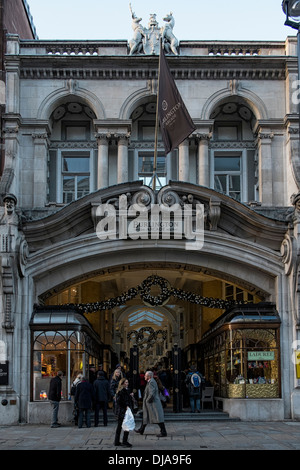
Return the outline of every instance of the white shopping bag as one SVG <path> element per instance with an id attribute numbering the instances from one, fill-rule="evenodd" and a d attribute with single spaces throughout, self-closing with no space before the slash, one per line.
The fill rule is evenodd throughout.
<path id="1" fill-rule="evenodd" d="M 124 419 L 122 425 L 122 429 L 125 431 L 132 431 L 135 427 L 135 422 L 133 414 L 130 408 L 128 406 L 127 408 Z"/>

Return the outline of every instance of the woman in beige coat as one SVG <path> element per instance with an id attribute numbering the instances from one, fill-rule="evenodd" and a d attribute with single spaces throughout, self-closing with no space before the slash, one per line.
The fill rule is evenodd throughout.
<path id="1" fill-rule="evenodd" d="M 163 409 L 159 395 L 158 385 L 153 377 L 153 372 L 148 370 L 145 374 L 145 379 L 147 383 L 144 393 L 143 400 L 143 422 L 141 426 L 138 430 L 134 431 L 138 433 L 143 434 L 147 424 L 158 424 L 160 428 L 160 433 L 157 437 L 163 437 L 167 436 L 164 421 L 164 414 Z"/>

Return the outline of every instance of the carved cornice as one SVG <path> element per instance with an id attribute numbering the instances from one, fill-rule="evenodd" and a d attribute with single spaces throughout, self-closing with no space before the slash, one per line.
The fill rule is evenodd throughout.
<path id="1" fill-rule="evenodd" d="M 205 231 L 225 233 L 239 240 L 249 240 L 261 247 L 275 250 L 279 253 L 289 222 L 274 220 L 263 216 L 246 206 L 230 198 L 211 189 L 187 183 L 171 181 L 157 193 L 152 191 L 149 187 L 144 186 L 138 181 L 130 183 L 125 183 L 100 190 L 76 201 L 62 208 L 54 214 L 40 220 L 30 221 L 24 224 L 23 230 L 31 252 L 39 250 L 67 240 L 73 239 L 84 234 L 95 233 L 97 205 L 107 203 L 113 205 L 118 212 L 119 196 L 126 195 L 126 204 L 142 204 L 147 206 L 151 204 L 162 204 L 166 207 L 170 207 L 174 204 L 178 204 L 183 208 L 185 204 L 190 204 L 193 210 L 197 208 L 197 204 L 203 204 L 204 210 Z"/>
<path id="2" fill-rule="evenodd" d="M 100 68 L 98 65 L 87 67 L 73 66 L 70 63 L 70 68 L 55 68 L 47 66 L 37 67 L 30 66 L 22 68 L 19 75 L 23 79 L 65 79 L 67 78 L 76 80 L 80 79 L 99 80 L 134 80 L 141 79 L 152 80 L 158 78 L 158 70 L 140 67 L 134 68 L 124 66 L 119 68 L 115 67 Z M 197 65 L 192 68 L 185 67 L 171 71 L 176 80 L 214 80 L 218 79 L 229 80 L 235 79 L 242 80 L 285 80 L 286 76 L 286 72 L 284 68 L 277 68 L 271 69 L 267 67 L 252 68 L 250 63 L 247 68 L 233 66 L 229 67 L 225 62 L 223 67 L 216 67 L 213 65 L 207 65 L 204 69 Z"/>

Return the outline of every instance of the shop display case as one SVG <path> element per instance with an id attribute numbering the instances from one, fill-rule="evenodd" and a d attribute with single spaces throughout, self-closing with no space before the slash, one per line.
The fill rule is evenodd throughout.
<path id="1" fill-rule="evenodd" d="M 279 398 L 281 393 L 280 380 L 280 318 L 273 303 L 259 303 L 246 305 L 241 308 L 236 307 L 227 311 L 211 325 L 211 329 L 204 335 L 200 344 L 204 361 L 206 378 L 215 386 L 215 395 L 226 398 Z"/>
<path id="2" fill-rule="evenodd" d="M 97 368 L 99 359 L 103 354 L 103 345 L 99 338 L 95 333 L 89 323 L 83 315 L 70 308 L 54 307 L 49 306 L 35 310 L 30 323 L 32 339 L 32 370 L 31 393 L 32 401 L 44 401 L 48 399 L 48 392 L 51 379 L 56 376 L 58 371 L 63 371 L 62 384 L 62 400 L 68 400 L 71 398 L 70 393 L 72 383 L 79 372 L 85 375 L 89 373 L 89 365 L 94 364 Z"/>

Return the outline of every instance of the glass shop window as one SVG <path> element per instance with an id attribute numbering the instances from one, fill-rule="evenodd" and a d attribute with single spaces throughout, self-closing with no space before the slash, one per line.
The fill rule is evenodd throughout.
<path id="1" fill-rule="evenodd" d="M 48 392 L 51 379 L 56 376 L 58 371 L 63 371 L 62 386 L 62 400 L 68 400 L 70 396 L 70 391 L 71 383 L 77 375 L 79 373 L 84 371 L 85 353 L 80 332 L 74 332 L 70 333 L 61 331 L 40 331 L 34 333 L 33 356 L 33 400 L 42 401 L 48 399 Z"/>
<path id="2" fill-rule="evenodd" d="M 232 347 L 227 350 L 227 364 L 228 398 L 274 398 L 279 397 L 279 354 L 275 331 L 276 330 L 258 329 L 250 331 L 246 336 L 244 333 L 232 343 Z"/>

